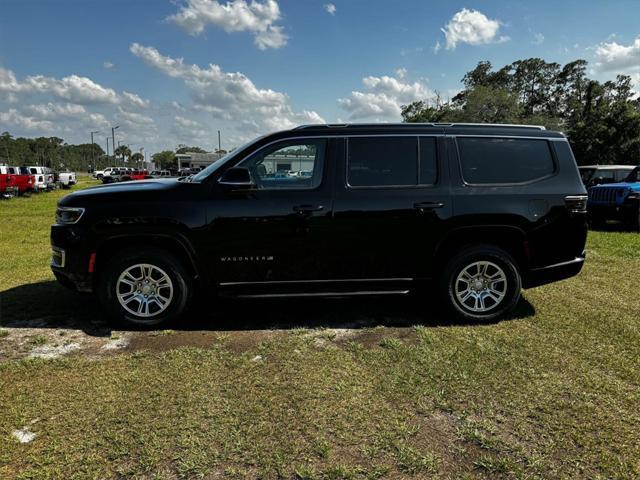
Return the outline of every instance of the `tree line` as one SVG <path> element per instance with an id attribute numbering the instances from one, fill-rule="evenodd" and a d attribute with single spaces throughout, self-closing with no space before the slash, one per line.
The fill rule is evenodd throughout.
<path id="1" fill-rule="evenodd" d="M 640 97 L 634 96 L 633 85 L 629 76 L 619 74 L 614 81 L 599 82 L 586 76 L 588 62 L 579 59 L 562 66 L 557 63 L 550 63 L 538 58 L 530 58 L 511 63 L 497 70 L 487 61 L 479 62 L 475 68 L 465 74 L 462 80 L 464 89 L 450 100 L 444 101 L 438 96 L 433 100 L 417 101 L 402 107 L 402 117 L 405 122 L 473 122 L 535 124 L 562 131 L 567 135 L 579 164 L 631 164 L 636 165 L 640 163 Z"/>

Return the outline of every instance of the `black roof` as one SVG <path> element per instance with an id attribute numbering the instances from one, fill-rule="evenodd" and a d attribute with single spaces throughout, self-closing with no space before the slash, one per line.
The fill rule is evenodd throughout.
<path id="1" fill-rule="evenodd" d="M 424 134 L 481 135 L 528 136 L 546 138 L 565 138 L 563 133 L 546 130 L 544 126 L 528 125 L 464 123 L 360 123 L 353 124 L 322 124 L 302 125 L 293 129 L 293 131 L 302 131 L 306 134 L 336 135 L 381 133 Z"/>

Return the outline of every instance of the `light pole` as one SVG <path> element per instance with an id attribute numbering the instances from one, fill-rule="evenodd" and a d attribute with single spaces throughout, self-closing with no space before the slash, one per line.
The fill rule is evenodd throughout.
<path id="1" fill-rule="evenodd" d="M 93 135 L 99 133 L 99 131 L 92 131 L 90 132 L 91 138 L 91 143 L 92 147 L 91 149 L 92 155 L 92 159 L 94 170 L 98 169 L 97 168 L 97 162 L 95 154 L 94 142 L 94 138 Z"/>
<path id="2" fill-rule="evenodd" d="M 109 157 L 109 139 L 110 138 L 106 137 L 106 148 L 107 160 Z"/>
<path id="3" fill-rule="evenodd" d="M 114 154 L 114 159 L 115 157 L 116 144 L 115 141 L 115 130 L 119 128 L 119 125 L 115 126 L 112 126 L 112 143 Z"/>

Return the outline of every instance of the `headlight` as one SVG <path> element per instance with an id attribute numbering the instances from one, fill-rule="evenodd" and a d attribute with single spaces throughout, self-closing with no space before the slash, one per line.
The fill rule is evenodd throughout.
<path id="1" fill-rule="evenodd" d="M 640 192 L 638 191 L 633 191 L 628 194 L 627 199 L 636 200 L 640 199 Z"/>
<path id="2" fill-rule="evenodd" d="M 56 211 L 56 223 L 61 224 L 74 224 L 78 222 L 84 213 L 85 209 L 84 208 L 68 207 L 58 207 Z"/>

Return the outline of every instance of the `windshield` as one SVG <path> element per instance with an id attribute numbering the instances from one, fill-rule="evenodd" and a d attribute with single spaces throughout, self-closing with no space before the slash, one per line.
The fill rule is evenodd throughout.
<path id="1" fill-rule="evenodd" d="M 595 172 L 597 170 L 594 168 L 580 168 L 580 173 L 583 183 L 588 183 L 588 182 L 591 178 Z"/>
<path id="2" fill-rule="evenodd" d="M 261 136 L 249 142 L 237 149 L 231 151 L 219 159 L 215 161 L 204 169 L 191 177 L 191 181 L 200 182 L 202 181 L 215 172 L 231 158 L 236 155 L 243 152 L 249 148 L 265 136 Z"/>
<path id="3" fill-rule="evenodd" d="M 640 167 L 635 167 L 626 178 L 624 181 L 630 183 L 635 183 L 640 182 Z"/>

